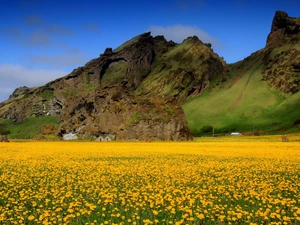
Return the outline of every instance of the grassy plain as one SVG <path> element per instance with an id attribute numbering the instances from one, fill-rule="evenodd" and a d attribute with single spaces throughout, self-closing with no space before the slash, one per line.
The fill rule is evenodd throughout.
<path id="1" fill-rule="evenodd" d="M 133 143 L 59 142 L 12 142 L 8 143 L 0 143 L 0 224 L 177 224 L 300 224 L 300 145 L 296 142 L 283 143 L 277 142 L 218 142 L 166 143 Z"/>

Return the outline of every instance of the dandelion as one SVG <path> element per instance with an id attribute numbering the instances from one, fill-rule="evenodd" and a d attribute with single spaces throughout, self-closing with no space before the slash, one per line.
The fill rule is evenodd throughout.
<path id="1" fill-rule="evenodd" d="M 201 220 L 205 218 L 204 214 L 199 214 L 197 217 Z"/>
<path id="2" fill-rule="evenodd" d="M 32 221 L 32 219 L 33 221 L 35 217 L 33 215 L 29 215 L 31 216 L 28 216 L 28 220 Z"/>
<path id="3" fill-rule="evenodd" d="M 158 211 L 154 210 L 153 209 L 153 214 L 156 215 L 158 215 Z"/>

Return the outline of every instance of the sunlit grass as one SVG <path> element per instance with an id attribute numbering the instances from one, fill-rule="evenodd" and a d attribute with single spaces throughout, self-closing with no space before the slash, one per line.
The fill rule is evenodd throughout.
<path id="1" fill-rule="evenodd" d="M 0 224 L 178 224 L 300 224 L 300 143 L 252 142 L 237 142 L 215 143 L 211 142 L 185 143 L 91 143 L 39 142 L 0 143 Z"/>
<path id="2" fill-rule="evenodd" d="M 282 135 L 273 135 L 253 136 L 248 136 L 244 135 L 238 136 L 229 135 L 225 136 L 219 136 L 211 137 L 213 136 L 199 137 L 194 137 L 193 141 L 194 140 L 196 142 L 282 142 Z M 287 136 L 290 142 L 300 142 L 300 135 L 299 133 L 295 133 L 293 134 L 288 134 Z"/>

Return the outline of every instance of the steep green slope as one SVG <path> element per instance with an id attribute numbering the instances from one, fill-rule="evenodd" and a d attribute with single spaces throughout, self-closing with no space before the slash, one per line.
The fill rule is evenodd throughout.
<path id="1" fill-rule="evenodd" d="M 216 133 L 227 133 L 234 131 L 257 133 L 282 133 L 300 131 L 300 32 L 300 27 L 299 18 L 293 18 L 288 16 L 285 12 L 277 11 L 274 16 L 270 33 L 267 39 L 266 47 L 243 60 L 234 64 L 228 65 L 226 75 L 211 82 L 211 85 L 201 95 L 189 100 L 183 107 L 186 115 L 189 126 L 194 135 L 200 135 L 201 127 L 208 126 L 214 127 Z"/>
<path id="2" fill-rule="evenodd" d="M 204 126 L 209 125 L 215 127 L 215 133 L 227 133 L 232 131 L 247 132 L 281 132 L 286 131 L 293 127 L 296 120 L 300 118 L 300 106 L 298 103 L 300 100 L 300 93 L 292 95 L 285 95 L 288 97 L 283 97 L 281 92 L 269 86 L 267 81 L 262 82 L 262 69 L 264 66 L 261 60 L 255 62 L 251 61 L 247 64 L 251 67 L 246 71 L 237 76 L 233 74 L 232 78 L 227 81 L 220 87 L 216 86 L 206 90 L 203 94 L 190 100 L 183 106 L 189 126 L 195 136 L 200 135 L 200 129 Z"/>

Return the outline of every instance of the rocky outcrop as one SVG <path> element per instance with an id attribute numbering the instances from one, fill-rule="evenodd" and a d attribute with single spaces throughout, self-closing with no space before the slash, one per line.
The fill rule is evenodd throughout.
<path id="1" fill-rule="evenodd" d="M 25 86 L 21 87 L 20 87 L 16 89 L 15 90 L 10 96 L 9 98 L 12 99 L 12 98 L 16 98 L 29 92 L 30 90 L 31 89 Z"/>
<path id="2" fill-rule="evenodd" d="M 300 54 L 300 49 L 292 48 L 287 49 L 268 51 L 267 52 L 264 58 L 264 62 L 265 66 L 262 72 L 263 74 L 263 80 L 268 82 L 271 87 L 274 87 L 282 92 L 296 94 L 300 89 L 300 78 L 299 76 L 300 72 L 299 68 Z"/>
<path id="3" fill-rule="evenodd" d="M 159 99 L 150 99 L 152 100 L 140 99 L 135 96 L 131 88 L 123 85 L 115 86 L 97 90 L 95 94 L 87 95 L 80 99 L 79 104 L 70 101 L 62 115 L 63 119 L 59 128 L 59 134 L 63 136 L 68 133 L 75 133 L 79 136 L 84 137 L 94 137 L 107 136 L 108 134 L 115 135 L 116 140 L 133 140 L 145 141 L 148 137 L 152 140 L 166 141 L 175 140 L 191 140 L 192 137 L 185 120 L 183 110 L 176 104 Z"/>
<path id="4" fill-rule="evenodd" d="M 289 17 L 287 13 L 280 11 L 276 11 L 272 24 L 271 31 L 267 39 L 267 47 L 273 47 L 271 48 L 282 46 L 282 45 L 288 43 L 286 42 L 293 43 L 297 43 L 300 37 L 300 19 L 298 18 Z"/>
<path id="5" fill-rule="evenodd" d="M 225 76 L 226 66 L 225 61 L 212 51 L 211 44 L 205 44 L 195 36 L 184 39 L 182 44 L 173 48 L 161 57 L 157 57 L 159 62 L 154 65 L 151 73 L 137 89 L 137 94 L 143 96 L 160 96 L 164 98 L 172 97 L 176 97 L 179 103 L 183 105 L 188 98 L 192 98 L 202 93 L 202 91 L 210 86 L 210 81 L 215 78 Z"/>
<path id="6" fill-rule="evenodd" d="M 8 119 L 14 122 L 19 123 L 32 116 L 59 116 L 61 120 L 56 132 L 61 137 L 67 134 L 75 134 L 79 137 L 94 137 L 98 138 L 104 135 L 115 135 L 117 140 L 191 140 L 192 136 L 188 128 L 181 105 L 189 98 L 199 95 L 205 88 L 209 87 L 211 79 L 223 75 L 226 67 L 224 60 L 214 53 L 210 44 L 205 44 L 196 37 L 187 38 L 181 45 L 166 40 L 163 36 L 152 37 L 150 33 L 145 33 L 134 38 L 125 43 L 115 50 L 108 48 L 97 58 L 90 61 L 83 66 L 75 69 L 66 76 L 50 82 L 41 87 L 29 89 L 25 87 L 18 89 L 12 94 L 12 98 L 2 103 L 0 109 L 0 118 Z"/>
<path id="7" fill-rule="evenodd" d="M 300 49 L 297 44 L 300 39 L 300 18 L 289 17 L 287 13 L 280 11 L 276 11 L 273 21 L 270 33 L 267 40 L 266 48 L 262 50 L 263 55 L 262 59 L 264 64 L 263 72 L 263 80 L 268 82 L 271 87 L 274 87 L 279 90 L 286 93 L 297 93 L 300 89 L 300 81 L 299 74 L 300 68 L 299 64 L 300 60 Z"/>
<path id="8" fill-rule="evenodd" d="M 0 135 L 0 142 L 9 142 L 7 135 Z"/>

